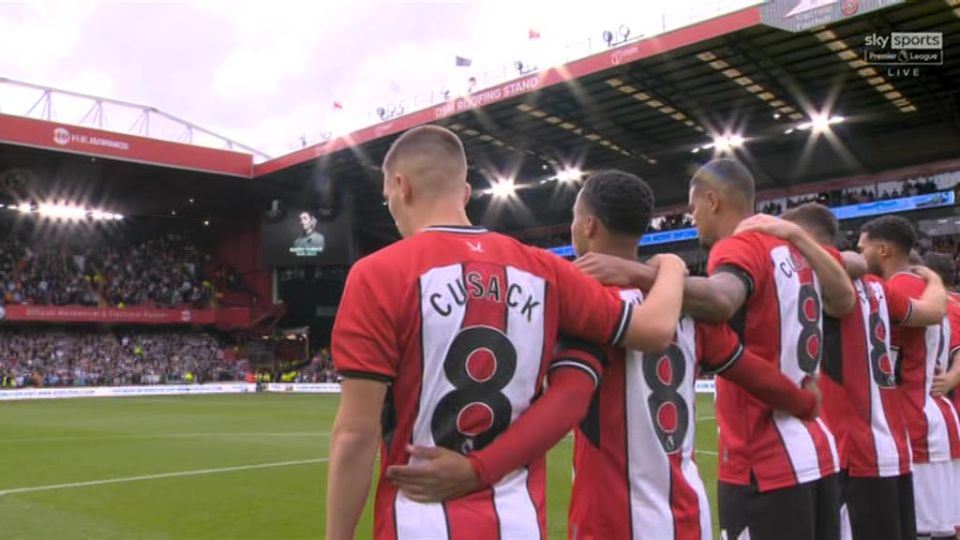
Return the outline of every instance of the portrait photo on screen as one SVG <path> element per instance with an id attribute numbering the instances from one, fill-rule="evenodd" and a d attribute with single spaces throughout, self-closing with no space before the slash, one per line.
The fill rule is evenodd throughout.
<path id="1" fill-rule="evenodd" d="M 327 265 L 350 264 L 353 252 L 352 225 L 349 212 L 341 211 L 331 220 L 324 212 L 314 209 L 290 208 L 281 215 L 268 216 L 263 225 L 262 248 L 264 263 L 270 266 Z"/>

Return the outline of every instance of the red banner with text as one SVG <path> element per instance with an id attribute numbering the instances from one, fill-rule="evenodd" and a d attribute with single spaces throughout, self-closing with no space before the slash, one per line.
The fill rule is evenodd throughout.
<path id="1" fill-rule="evenodd" d="M 215 310 L 167 309 L 135 307 L 116 308 L 65 306 L 9 305 L 1 308 L 4 321 L 71 322 L 91 322 L 137 324 L 159 324 L 163 325 L 176 324 L 214 324 L 217 320 Z"/>
<path id="2" fill-rule="evenodd" d="M 64 152 L 69 152 L 142 163 L 250 178 L 254 160 L 250 154 L 165 141 L 77 126 L 67 125 L 41 120 L 0 114 L 0 142 Z"/>

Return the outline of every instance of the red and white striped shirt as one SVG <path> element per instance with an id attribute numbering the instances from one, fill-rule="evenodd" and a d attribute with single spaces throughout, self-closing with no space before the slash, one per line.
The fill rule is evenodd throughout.
<path id="1" fill-rule="evenodd" d="M 522 414 L 539 394 L 553 355 L 558 329 L 576 337 L 602 343 L 618 344 L 630 322 L 631 306 L 559 257 L 483 229 L 442 227 L 425 230 L 363 259 L 351 269 L 333 331 L 332 349 L 335 366 L 343 377 L 375 378 L 390 383 L 383 418 L 384 429 L 381 453 L 381 477 L 387 466 L 409 462 L 406 444 L 443 447 L 464 453 L 483 448 Z M 512 472 L 493 486 L 460 499 L 434 504 L 420 504 L 409 499 L 388 481 L 379 481 L 374 513 L 377 540 L 507 538 L 545 538 L 545 465 L 543 457 L 525 468 Z"/>
<path id="2" fill-rule="evenodd" d="M 686 317 L 680 320 L 674 345 L 662 353 L 652 354 L 612 347 L 593 347 L 577 343 L 577 348 L 590 350 L 604 368 L 603 380 L 586 417 L 576 430 L 573 485 L 568 524 L 569 536 L 578 540 L 627 539 L 647 538 L 655 530 L 657 537 L 684 540 L 710 539 L 712 532 L 708 500 L 695 461 L 694 451 L 696 423 L 694 382 L 700 367 L 716 374 L 732 366 L 741 356 L 742 348 L 735 334 L 725 325 L 700 324 Z M 620 293 L 626 299 L 639 302 L 641 291 L 625 290 Z M 578 355 L 561 352 L 560 356 L 573 357 Z"/>
<path id="3" fill-rule="evenodd" d="M 923 463 L 948 461 L 955 455 L 960 458 L 960 426 L 954 406 L 944 397 L 933 398 L 930 394 L 935 371 L 946 369 L 951 339 L 949 319 L 945 318 L 941 324 L 920 328 L 893 327 L 891 344 L 897 359 L 898 378 L 904 413 L 909 431 L 914 462 Z M 887 282 L 888 290 L 899 291 L 910 298 L 919 298 L 925 288 L 924 280 L 913 273 L 901 272 L 891 277 Z"/>
<path id="4" fill-rule="evenodd" d="M 744 281 L 748 294 L 745 304 L 730 323 L 748 351 L 776 365 L 784 375 L 799 385 L 805 378 L 818 373 L 823 343 L 820 286 L 812 267 L 792 245 L 775 237 L 753 232 L 747 232 L 723 239 L 711 248 L 708 263 L 709 273 L 730 272 Z M 825 477 L 839 472 L 839 458 L 834 437 L 823 420 L 806 421 L 775 411 L 732 383 L 719 379 L 717 383 L 717 412 L 720 431 L 719 446 L 719 481 L 737 485 L 750 485 L 753 475 L 761 492 L 793 486 Z"/>
<path id="5" fill-rule="evenodd" d="M 890 349 L 890 327 L 909 318 L 911 307 L 910 299 L 896 291 L 888 291 L 880 278 L 869 275 L 853 281 L 858 300 L 857 307 L 839 320 L 828 316 L 824 320 L 825 347 L 820 385 L 823 396 L 823 417 L 837 438 L 842 467 L 852 477 L 891 477 L 909 473 L 911 469 L 910 445 L 905 420 L 900 409 L 900 397 L 896 387 L 895 371 Z"/>

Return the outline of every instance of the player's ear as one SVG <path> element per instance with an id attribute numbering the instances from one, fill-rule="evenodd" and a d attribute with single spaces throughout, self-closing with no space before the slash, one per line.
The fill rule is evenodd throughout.
<path id="1" fill-rule="evenodd" d="M 714 190 L 708 190 L 705 194 L 705 198 L 707 202 L 710 213 L 715 213 L 719 210 L 720 204 L 720 198 L 718 192 Z"/>
<path id="2" fill-rule="evenodd" d="M 472 195 L 472 188 L 470 184 L 465 182 L 464 198 L 463 202 L 465 207 L 468 204 L 470 199 Z"/>
<path id="3" fill-rule="evenodd" d="M 395 176 L 397 184 L 397 188 L 403 201 L 409 203 L 413 196 L 413 188 L 412 184 L 406 176 L 398 173 Z"/>
<path id="4" fill-rule="evenodd" d="M 877 242 L 877 251 L 878 255 L 882 258 L 887 258 L 890 254 L 890 250 L 889 245 L 885 242 Z"/>
<path id="5" fill-rule="evenodd" d="M 599 221 L 594 215 L 588 215 L 584 221 L 584 236 L 589 239 L 591 239 L 595 237 L 599 231 Z"/>

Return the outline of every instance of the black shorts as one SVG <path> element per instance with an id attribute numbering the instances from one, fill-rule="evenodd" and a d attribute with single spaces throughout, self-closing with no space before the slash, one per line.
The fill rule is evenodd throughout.
<path id="1" fill-rule="evenodd" d="M 842 490 L 842 504 L 846 505 L 845 522 L 843 526 L 849 525 L 853 540 L 913 540 L 917 538 L 916 520 L 912 474 L 883 478 L 870 478 L 850 477 L 842 472 L 841 476 Z"/>
<path id="2" fill-rule="evenodd" d="M 749 486 L 734 485 L 722 482 L 718 483 L 719 528 L 728 540 L 736 540 L 747 529 L 751 540 L 840 540 L 840 484 L 839 475 L 832 475 L 822 479 L 788 488 L 761 493 L 755 483 Z"/>

